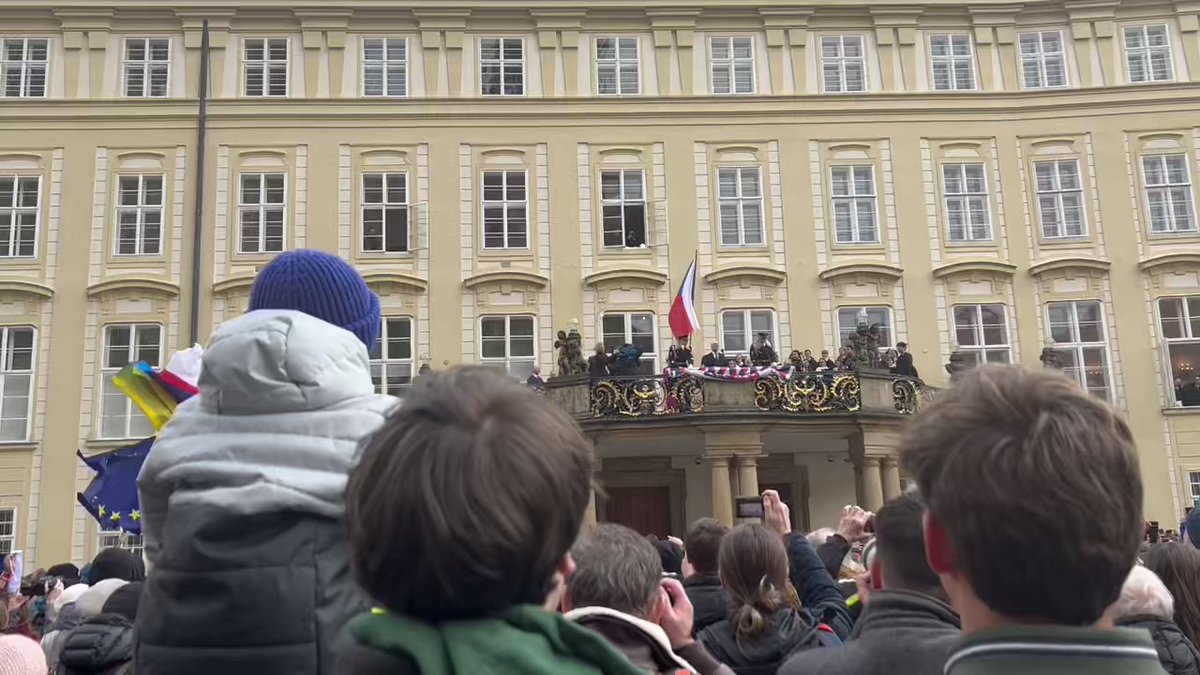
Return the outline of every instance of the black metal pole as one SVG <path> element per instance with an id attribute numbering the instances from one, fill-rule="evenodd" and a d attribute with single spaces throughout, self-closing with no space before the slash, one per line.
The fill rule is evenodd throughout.
<path id="1" fill-rule="evenodd" d="M 202 27 L 202 36 L 199 72 L 198 103 L 197 158 L 195 184 L 191 293 L 190 344 L 199 343 L 199 333 L 201 294 L 201 268 L 203 256 L 203 217 L 206 146 L 207 103 L 208 90 L 210 49 L 208 20 L 204 20 Z"/>

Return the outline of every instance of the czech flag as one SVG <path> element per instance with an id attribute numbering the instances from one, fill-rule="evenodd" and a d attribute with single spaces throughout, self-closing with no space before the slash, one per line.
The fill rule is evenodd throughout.
<path id="1" fill-rule="evenodd" d="M 671 307 L 669 314 L 669 325 L 673 334 L 676 338 L 689 336 L 699 329 L 699 324 L 696 313 L 694 303 L 696 268 L 695 258 L 689 268 Z"/>

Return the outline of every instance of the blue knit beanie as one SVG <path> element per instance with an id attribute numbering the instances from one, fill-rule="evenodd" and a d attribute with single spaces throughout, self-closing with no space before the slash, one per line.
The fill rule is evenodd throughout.
<path id="1" fill-rule="evenodd" d="M 302 249 L 280 254 L 258 273 L 252 285 L 249 307 L 250 311 L 262 309 L 282 309 L 299 311 L 352 332 L 370 349 L 374 346 L 380 331 L 380 307 L 379 300 L 355 269 L 338 257 L 321 251 Z"/>

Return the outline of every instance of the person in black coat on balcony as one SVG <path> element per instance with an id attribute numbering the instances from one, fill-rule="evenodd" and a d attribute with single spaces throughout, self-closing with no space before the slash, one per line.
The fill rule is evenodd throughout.
<path id="1" fill-rule="evenodd" d="M 594 354 L 589 359 L 589 373 L 592 380 L 602 379 L 609 376 L 609 369 L 610 357 L 606 352 L 603 343 L 596 343 L 594 350 Z"/>
<path id="2" fill-rule="evenodd" d="M 919 377 L 918 372 L 913 363 L 913 358 L 912 354 L 908 352 L 908 345 L 904 342 L 899 342 L 896 346 L 898 353 L 895 365 L 891 369 L 891 373 L 915 378 Z"/>
<path id="3" fill-rule="evenodd" d="M 701 362 L 702 367 L 707 368 L 722 368 L 728 366 L 728 360 L 717 342 L 713 342 L 711 346 L 710 352 L 704 355 Z"/>
<path id="4" fill-rule="evenodd" d="M 690 368 L 694 363 L 694 359 L 692 351 L 689 345 L 689 340 L 687 336 L 678 337 L 678 344 L 672 345 L 669 350 L 668 355 L 668 366 L 671 368 Z"/>

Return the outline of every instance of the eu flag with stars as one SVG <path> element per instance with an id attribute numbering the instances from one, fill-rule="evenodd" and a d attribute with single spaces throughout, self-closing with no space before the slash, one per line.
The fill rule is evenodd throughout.
<path id="1" fill-rule="evenodd" d="M 97 474 L 85 490 L 77 495 L 78 502 L 106 529 L 121 530 L 134 534 L 141 534 L 139 503 L 136 480 L 140 470 L 155 440 L 153 436 L 128 446 L 89 457 L 77 452 L 84 463 Z"/>

